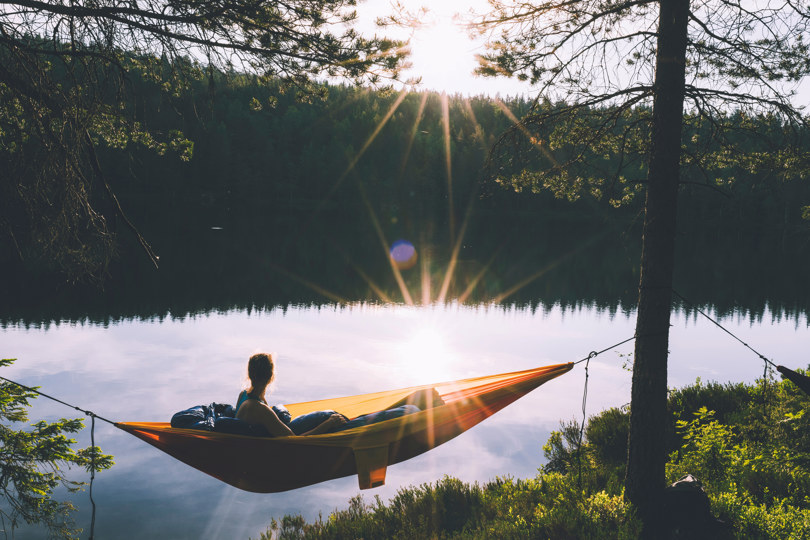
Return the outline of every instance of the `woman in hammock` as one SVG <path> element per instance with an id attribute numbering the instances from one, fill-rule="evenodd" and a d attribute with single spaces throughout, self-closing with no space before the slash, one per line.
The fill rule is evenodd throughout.
<path id="1" fill-rule="evenodd" d="M 289 412 L 282 406 L 269 407 L 265 398 L 267 388 L 274 378 L 274 360 L 271 354 L 260 353 L 252 356 L 248 363 L 248 376 L 251 382 L 250 389 L 241 391 L 236 406 L 236 417 L 249 423 L 264 426 L 271 436 L 310 435 L 329 433 L 371 424 L 417 412 L 425 408 L 435 406 L 441 403 L 441 399 L 433 389 L 418 392 L 380 411 L 360 416 L 351 420 L 333 410 L 313 412 L 293 419 L 289 418 Z M 426 399 L 430 401 L 430 405 L 424 405 Z M 286 414 L 285 418 L 279 417 Z"/>
<path id="2" fill-rule="evenodd" d="M 249 389 L 241 391 L 236 407 L 236 417 L 251 424 L 263 425 L 272 436 L 291 436 L 295 434 L 291 428 L 281 420 L 274 410 L 267 403 L 265 396 L 267 388 L 274 378 L 274 360 L 272 355 L 263 353 L 252 355 L 248 363 L 248 375 L 251 384 Z M 341 414 L 335 413 L 326 416 L 325 420 L 315 427 L 299 435 L 313 435 L 335 431 L 347 422 L 347 418 Z"/>

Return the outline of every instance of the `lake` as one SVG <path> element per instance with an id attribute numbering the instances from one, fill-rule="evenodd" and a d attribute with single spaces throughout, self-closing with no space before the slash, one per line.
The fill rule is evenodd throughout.
<path id="1" fill-rule="evenodd" d="M 245 92 L 257 91 L 239 83 L 238 91 L 198 92 L 199 104 L 181 123 L 196 145 L 194 160 L 186 164 L 135 149 L 125 155 L 99 148 L 102 166 L 129 218 L 161 259 L 156 270 L 113 208 L 99 208 L 120 242 L 106 282 L 68 286 L 50 273 L 52 260 L 26 257 L 16 247 L 10 260 L 0 260 L 0 355 L 19 360 L 0 374 L 114 421 L 166 421 L 178 410 L 210 402 L 233 403 L 245 380 L 245 361 L 256 351 L 278 354 L 278 379 L 270 401 L 285 403 L 356 394 L 576 361 L 632 337 L 635 325 L 643 196 L 616 210 L 602 196 L 560 201 L 547 191 L 504 189 L 496 178 L 521 162 L 485 172 L 490 146 L 512 121 L 487 99 L 462 100 L 410 94 L 394 115 L 394 97 L 334 87 L 335 100 L 304 107 L 287 93 L 272 110 L 253 111 Z M 682 188 L 674 287 L 695 303 L 676 302 L 670 341 L 669 386 L 680 387 L 697 379 L 751 383 L 763 374 L 763 361 L 696 311 L 701 308 L 767 357 L 790 368 L 807 367 L 810 247 L 807 222 L 800 219 L 803 193 L 795 183 L 738 179 L 728 191 Z M 96 442 L 117 464 L 96 477 L 96 538 L 256 538 L 275 517 L 298 513 L 311 520 L 345 506 L 359 492 L 356 478 L 345 478 L 281 494 L 249 494 L 219 482 L 106 423 L 96 423 Z M 447 444 L 388 470 L 386 486 L 362 492 L 365 501 L 390 498 L 403 486 L 437 481 L 447 474 L 469 482 L 485 482 L 499 476 L 532 477 L 544 461 L 542 446 L 560 421 L 581 420 L 586 367 L 583 362 Z M 629 404 L 632 342 L 593 358 L 589 365 L 587 415 Z M 31 409 L 32 420 L 78 416 L 79 412 L 40 398 Z M 417 255 L 413 268 L 394 269 L 388 250 L 399 241 L 411 242 Z M 78 507 L 77 525 L 90 526 L 90 501 L 85 493 L 70 497 Z M 167 107 L 145 107 L 143 113 L 170 130 L 172 114 Z M 22 526 L 15 538 L 40 538 L 43 530 Z M 510 103 L 520 117 L 530 102 Z M 89 445 L 90 429 L 79 434 L 80 445 Z"/>
<path id="2" fill-rule="evenodd" d="M 261 351 L 278 353 L 278 378 L 270 400 L 279 404 L 356 394 L 577 361 L 634 335 L 640 237 L 637 220 L 592 214 L 582 207 L 563 215 L 559 205 L 519 208 L 472 207 L 454 228 L 427 210 L 401 216 L 343 197 L 336 205 L 276 207 L 256 196 L 224 218 L 193 210 L 194 196 L 181 211 L 158 212 L 153 205 L 132 205 L 162 218 L 140 217 L 137 221 L 162 259 L 157 271 L 129 243 L 104 287 L 47 288 L 36 277 L 7 279 L 0 301 L 0 355 L 19 360 L 1 374 L 114 421 L 168 421 L 174 412 L 199 404 L 233 403 L 244 382 L 247 357 Z M 544 461 L 542 446 L 560 421 L 581 420 L 585 372 L 584 362 L 445 445 L 388 469 L 386 486 L 360 493 L 356 478 L 344 478 L 281 494 L 251 494 L 221 483 L 104 422 L 97 422 L 96 442 L 117 464 L 95 478 L 96 538 L 257 538 L 274 517 L 298 513 L 311 520 L 347 505 L 352 496 L 391 498 L 401 487 L 437 481 L 447 474 L 469 482 L 485 482 L 498 476 L 533 477 Z M 763 361 L 695 311 L 702 308 L 758 351 L 787 367 L 807 367 L 809 297 L 805 276 L 810 254 L 778 239 L 712 230 L 690 223 L 679 236 L 675 288 L 696 304 L 676 303 L 670 342 L 669 386 L 677 387 L 701 380 L 754 382 L 763 373 Z M 587 415 L 629 403 L 633 343 L 626 343 L 590 361 Z M 397 239 L 411 240 L 419 257 L 414 267 L 394 272 L 387 249 Z M 76 411 L 41 398 L 31 410 L 31 419 L 78 416 Z M 71 498 L 78 507 L 77 525 L 90 526 L 90 500 L 85 492 Z M 23 526 L 16 538 L 39 538 L 42 530 Z M 90 435 L 88 428 L 78 438 L 87 446 Z"/>
<path id="3" fill-rule="evenodd" d="M 296 402 L 516 370 L 580 359 L 634 335 L 635 312 L 618 304 L 610 309 L 585 302 L 575 305 L 445 304 L 409 305 L 356 302 L 348 304 L 289 305 L 285 307 L 213 309 L 206 312 L 146 317 L 116 317 L 105 321 L 75 320 L 56 323 L 6 322 L 0 332 L 3 357 L 19 359 L 1 374 L 114 421 L 167 421 L 174 412 L 197 404 L 234 401 L 245 379 L 246 358 L 257 351 L 272 351 L 278 354 L 278 376 L 270 402 Z M 105 452 L 114 454 L 117 465 L 95 477 L 96 538 L 257 538 L 273 518 L 292 512 L 311 520 L 347 505 L 350 498 L 360 493 L 370 503 L 376 495 L 387 501 L 400 487 L 436 481 L 446 474 L 471 482 L 484 482 L 499 476 L 532 477 L 543 462 L 542 446 L 561 420 L 581 419 L 585 363 L 551 381 L 459 437 L 434 450 L 388 469 L 386 486 L 361 492 L 354 476 L 280 494 L 250 494 L 217 481 L 104 422 L 97 422 L 95 439 Z M 671 322 L 669 386 L 675 387 L 701 380 L 754 382 L 764 371 L 758 357 L 696 312 L 679 309 Z M 789 313 L 765 306 L 752 313 L 743 309 L 721 315 L 722 324 L 764 355 L 788 367 L 806 367 L 810 330 L 805 313 Z M 590 361 L 587 414 L 629 403 L 631 375 L 627 367 L 633 343 L 627 343 Z M 32 418 L 75 417 L 78 412 L 40 397 L 31 411 Z M 71 498 L 78 505 L 77 525 L 86 529 L 91 524 L 87 492 Z M 43 531 L 25 526 L 16 532 L 16 538 L 39 538 Z M 80 443 L 89 444 L 88 428 L 80 434 Z"/>

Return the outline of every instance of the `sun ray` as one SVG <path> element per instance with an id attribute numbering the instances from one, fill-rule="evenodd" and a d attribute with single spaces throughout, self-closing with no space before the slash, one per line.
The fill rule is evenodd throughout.
<path id="1" fill-rule="evenodd" d="M 421 260 L 421 278 L 422 300 L 422 304 L 426 306 L 431 303 L 431 286 L 430 263 L 429 254 L 423 249 Z M 427 243 L 423 240 L 422 244 L 424 247 Z"/>
<path id="2" fill-rule="evenodd" d="M 449 108 L 449 100 L 446 93 L 442 91 L 441 98 L 442 120 L 444 146 L 448 196 L 449 228 L 451 246 L 455 241 L 455 213 L 453 191 L 452 168 L 450 131 Z"/>
<path id="3" fill-rule="evenodd" d="M 300 276 L 299 276 L 275 263 L 266 263 L 269 267 L 287 277 L 302 284 L 316 292 L 334 301 L 339 304 L 348 304 L 350 301 Z"/>
<path id="4" fill-rule="evenodd" d="M 357 163 L 396 111 L 407 95 L 409 90 L 403 89 L 399 94 L 397 98 L 380 122 L 350 163 L 347 168 L 341 176 L 341 179 L 345 177 L 356 165 Z"/>
<path id="5" fill-rule="evenodd" d="M 354 168 L 364 154 L 393 115 L 408 93 L 408 89 L 402 89 L 397 98 L 371 134 L 367 139 L 361 148 L 350 161 L 347 167 L 334 183 L 328 192 L 322 198 L 319 204 L 312 213 L 310 217 L 317 215 L 331 197 L 343 183 L 348 175 Z"/>
<path id="6" fill-rule="evenodd" d="M 356 183 L 360 192 L 362 200 L 367 209 L 376 233 L 381 243 L 394 276 L 406 304 L 410 306 L 414 305 L 412 298 L 399 269 L 390 254 L 390 248 L 378 219 L 369 201 L 362 183 L 359 179 L 356 179 Z"/>
<path id="7" fill-rule="evenodd" d="M 474 204 L 478 193 L 477 189 L 474 189 L 470 192 L 470 196 L 466 207 L 465 216 L 458 233 L 458 236 L 456 240 L 440 291 L 438 299 L 439 304 L 445 301 L 450 285 L 455 274 L 455 270 L 458 262 L 460 250 L 466 235 L 467 228 L 472 216 Z"/>
<path id="8" fill-rule="evenodd" d="M 457 266 L 459 254 L 466 234 L 467 227 L 471 218 L 474 203 L 478 193 L 477 189 L 473 189 L 470 194 L 465 213 L 465 216 L 455 242 L 438 298 L 438 303 L 444 303 Z M 465 98 L 464 101 L 471 115 L 471 118 L 476 130 L 476 133 L 480 133 L 480 140 L 483 141 L 483 133 L 469 104 L 469 100 Z M 449 145 L 448 147 L 448 156 L 449 154 Z"/>
<path id="9" fill-rule="evenodd" d="M 482 128 L 478 122 L 473 109 L 469 98 L 465 98 L 463 101 L 465 108 L 470 116 L 472 122 L 474 126 L 474 136 L 479 142 L 481 146 L 482 150 L 485 154 L 489 152 L 489 147 L 486 141 L 485 135 Z"/>
<path id="10" fill-rule="evenodd" d="M 494 252 L 482 269 L 478 272 L 468 284 L 466 288 L 458 298 L 459 303 L 464 304 L 492 265 L 496 259 L 499 252 L 503 248 L 504 244 L 501 244 Z"/>
<path id="11" fill-rule="evenodd" d="M 359 161 L 407 96 L 408 90 L 402 89 L 394 102 L 360 149 L 351 160 L 348 166 L 335 182 L 327 194 L 322 198 L 318 207 L 312 212 L 311 217 L 317 214 L 331 196 L 342 184 L 347 176 L 352 172 Z M 388 246 L 378 220 L 365 194 L 362 184 L 357 181 L 365 205 L 369 212 L 377 234 L 381 241 L 387 254 L 390 246 Z M 405 302 L 409 305 L 413 305 L 413 301 L 399 270 L 389 257 L 389 262 Z M 356 265 L 350 261 L 349 262 L 383 301 L 390 303 L 391 299 Z M 279 270 L 313 289 L 334 299 L 343 300 L 315 284 L 297 277 L 284 269 Z M 427 94 L 424 95 L 423 104 L 420 108 L 420 117 L 415 125 L 413 133 L 415 134 L 424 106 Z"/>
<path id="12" fill-rule="evenodd" d="M 406 165 L 409 158 L 419 125 L 423 116 L 429 94 L 428 92 L 423 92 L 415 121 L 411 131 L 407 146 L 404 152 L 400 167 L 399 177 L 403 178 Z"/>
<path id="13" fill-rule="evenodd" d="M 448 264 L 439 294 L 437 302 L 441 304 L 445 302 L 448 291 L 454 275 L 458 260 L 458 257 L 464 237 L 471 212 L 468 205 L 468 211 L 466 214 L 451 254 L 450 260 Z"/>
<path id="14" fill-rule="evenodd" d="M 606 235 L 607 231 L 594 236 L 587 240 L 577 247 L 570 250 L 538 271 L 520 281 L 515 285 L 493 298 L 492 302 L 498 304 L 530 283 L 534 281 L 549 271 L 555 268 L 568 259 L 587 248 Z"/>
<path id="15" fill-rule="evenodd" d="M 333 243 L 333 247 L 340 252 L 343 258 L 361 277 L 378 297 L 383 303 L 392 303 L 392 299 L 373 281 L 371 277 L 366 274 L 349 256 L 339 245 Z"/>

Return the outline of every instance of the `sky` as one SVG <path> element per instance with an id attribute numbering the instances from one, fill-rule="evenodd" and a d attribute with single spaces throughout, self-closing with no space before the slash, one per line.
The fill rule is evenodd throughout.
<path id="1" fill-rule="evenodd" d="M 479 77 L 472 74 L 477 65 L 475 55 L 485 52 L 485 38 L 480 36 L 472 41 L 461 24 L 471 10 L 486 14 L 488 5 L 486 0 L 399 0 L 406 9 L 415 13 L 422 7 L 428 9 L 420 28 L 412 29 L 395 28 L 389 27 L 383 29 L 375 28 L 375 18 L 391 14 L 394 0 L 359 0 L 357 10 L 359 19 L 358 28 L 365 33 L 377 34 L 400 39 L 410 39 L 412 69 L 404 73 L 404 77 L 422 77 L 420 89 L 470 96 L 479 95 L 510 97 L 521 95 L 534 97 L 535 93 L 528 83 L 505 77 Z M 794 104 L 810 108 L 810 80 L 805 80 L 799 88 Z"/>
<path id="2" fill-rule="evenodd" d="M 473 72 L 477 65 L 476 56 L 485 52 L 485 40 L 482 36 L 472 41 L 461 24 L 463 18 L 472 8 L 481 14 L 487 10 L 487 0 L 442 0 L 429 3 L 424 0 L 401 0 L 406 9 L 416 12 L 423 6 L 429 10 L 423 18 L 423 24 L 417 29 L 408 29 L 388 27 L 379 30 L 374 27 L 376 17 L 383 17 L 393 12 L 391 0 L 366 0 L 358 3 L 359 26 L 363 31 L 400 39 L 410 39 L 412 69 L 403 73 L 404 78 L 422 77 L 420 88 L 451 94 L 471 95 L 510 96 L 523 95 L 531 92 L 531 88 L 527 83 L 504 77 L 490 78 L 475 76 Z"/>

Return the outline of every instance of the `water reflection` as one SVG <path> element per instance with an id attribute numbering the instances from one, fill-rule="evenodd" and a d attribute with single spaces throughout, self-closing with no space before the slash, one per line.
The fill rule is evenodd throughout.
<path id="1" fill-rule="evenodd" d="M 113 420 L 165 421 L 174 411 L 201 403 L 234 401 L 244 378 L 245 360 L 256 351 L 273 351 L 279 354 L 279 375 L 271 400 L 289 402 L 352 394 L 506 371 L 575 360 L 633 335 L 634 312 L 582 306 L 575 309 L 550 306 L 539 309 L 459 305 L 415 307 L 358 304 L 346 306 L 296 307 L 268 310 L 237 310 L 173 318 L 117 321 L 109 324 L 61 323 L 38 329 L 11 324 L 2 330 L 3 356 L 20 359 L 4 376 L 35 386 Z M 108 425 L 98 424 L 96 437 L 105 451 L 115 454 L 117 466 L 97 477 L 94 493 L 98 503 L 97 538 L 171 537 L 176 538 L 257 537 L 273 516 L 298 512 L 310 519 L 344 505 L 358 492 L 356 478 L 342 479 L 287 493 L 260 495 L 242 492 L 204 475 Z M 386 486 L 363 493 L 368 497 L 391 498 L 400 486 L 435 481 L 447 473 L 467 481 L 485 481 L 498 475 L 533 476 L 542 459 L 541 446 L 559 421 L 580 417 L 584 372 L 579 369 L 552 381 L 456 439 L 417 458 L 389 468 Z M 676 387 L 696 380 L 752 381 L 762 374 L 761 361 L 706 320 L 680 312 L 673 320 L 669 384 Z M 776 362 L 795 368 L 808 365 L 804 356 L 809 335 L 806 316 L 779 318 L 766 311 L 760 325 L 743 316 L 723 318 L 723 323 Z M 622 365 L 633 344 L 629 343 L 590 362 L 588 413 L 629 402 L 630 374 Z M 31 416 L 53 418 L 71 415 L 74 411 L 40 399 Z M 79 525 L 89 525 L 86 494 L 75 499 L 81 510 Z M 26 529 L 18 537 L 39 537 L 42 531 Z"/>

